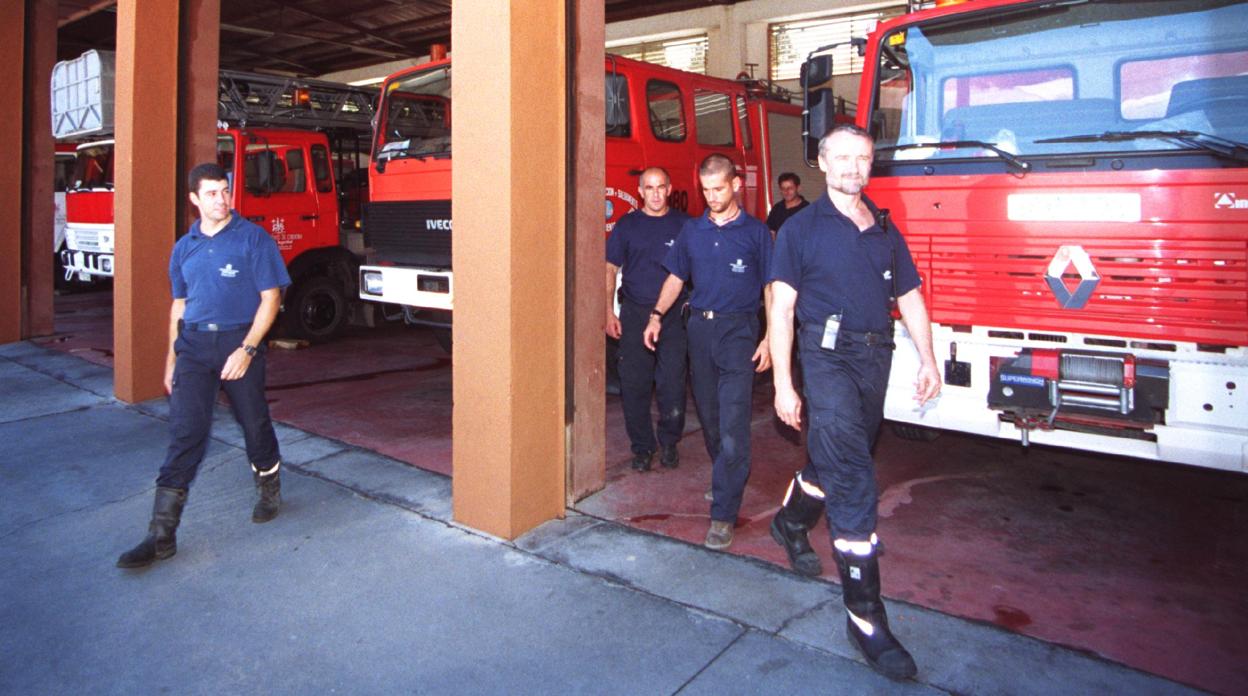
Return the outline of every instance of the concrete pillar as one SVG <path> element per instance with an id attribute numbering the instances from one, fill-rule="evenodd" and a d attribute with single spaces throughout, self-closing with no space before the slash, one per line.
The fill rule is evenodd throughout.
<path id="1" fill-rule="evenodd" d="M 23 307 L 22 284 L 22 158 L 18 156 L 0 157 L 0 344 L 21 340 Z M 0 6 L 0 97 L 10 108 L 0 109 L 0 152 L 19 153 L 23 147 L 23 112 L 32 107 L 23 90 L 25 27 L 26 8 L 24 2 L 2 2 Z"/>
<path id="2" fill-rule="evenodd" d="M 568 270 L 572 292 L 569 350 L 571 370 L 571 457 L 568 469 L 568 503 L 574 502 L 603 487 L 605 480 L 605 387 L 604 322 L 606 299 L 601 287 L 605 240 L 605 155 L 604 56 L 605 32 L 604 3 L 593 0 L 573 1 L 570 71 L 572 75 L 571 141 L 575 148 L 573 157 L 569 158 L 571 247 Z"/>
<path id="3" fill-rule="evenodd" d="M 115 186 L 116 262 L 114 285 L 114 389 L 117 399 L 133 403 L 162 395 L 170 300 L 167 270 L 170 249 L 175 238 L 177 177 L 185 175 L 177 170 L 178 115 L 177 111 L 179 2 L 144 2 L 139 13 L 139 0 L 119 0 L 117 9 L 116 84 L 115 120 L 116 124 Z"/>
<path id="4" fill-rule="evenodd" d="M 179 233 L 185 230 L 198 216 L 198 211 L 190 203 L 184 174 L 197 164 L 216 160 L 216 137 L 220 28 L 220 0 L 181 0 L 181 29 L 179 45 L 179 81 L 178 85 L 179 107 L 179 150 L 176 203 Z"/>
<path id="5" fill-rule="evenodd" d="M 50 77 L 56 58 L 58 9 L 56 0 L 26 0 L 25 39 L 23 126 L 22 239 L 22 280 L 25 295 L 22 337 L 43 336 L 53 333 L 53 230 L 54 218 L 53 187 L 55 149 L 51 129 L 50 100 Z"/>
<path id="6" fill-rule="evenodd" d="M 453 190 L 488 193 L 483 196 L 453 196 L 455 278 L 453 460 L 453 510 L 456 521 L 509 540 L 564 512 L 567 439 L 565 380 L 565 241 L 566 65 L 565 0 L 457 0 L 452 7 L 455 96 L 453 104 Z"/>

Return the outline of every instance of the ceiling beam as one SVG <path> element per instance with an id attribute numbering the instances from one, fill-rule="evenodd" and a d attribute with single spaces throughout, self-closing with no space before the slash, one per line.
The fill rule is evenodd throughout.
<path id="1" fill-rule="evenodd" d="M 117 0 L 101 0 L 80 10 L 74 12 L 64 18 L 58 21 L 58 29 L 115 6 Z"/>
<path id="2" fill-rule="evenodd" d="M 349 43 L 288 30 L 276 30 L 260 29 L 238 25 L 221 23 L 221 30 L 255 36 L 270 37 L 280 36 L 298 39 L 310 42 L 343 47 L 355 52 L 364 53 L 394 59 L 400 59 L 410 57 L 410 53 L 402 53 L 371 48 Z"/>

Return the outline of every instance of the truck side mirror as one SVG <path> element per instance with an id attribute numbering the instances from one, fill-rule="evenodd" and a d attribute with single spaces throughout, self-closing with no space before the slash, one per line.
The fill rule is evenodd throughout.
<path id="1" fill-rule="evenodd" d="M 605 103 L 606 121 L 606 131 L 608 135 L 622 136 L 626 137 L 630 135 L 629 97 L 627 80 L 623 75 L 609 74 L 606 77 L 606 99 Z"/>
<path id="2" fill-rule="evenodd" d="M 823 54 L 812 57 L 801 66 L 800 79 L 803 92 L 803 138 L 806 162 L 811 166 L 817 166 L 818 142 L 835 124 L 836 105 L 833 90 L 833 59 L 831 54 Z"/>

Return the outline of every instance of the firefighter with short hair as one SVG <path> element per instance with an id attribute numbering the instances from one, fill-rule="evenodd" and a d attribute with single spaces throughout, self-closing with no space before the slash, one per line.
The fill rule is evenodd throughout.
<path id="1" fill-rule="evenodd" d="M 172 298 L 164 385 L 169 398 L 171 441 L 157 479 L 153 511 L 147 535 L 136 547 L 122 554 L 115 565 L 124 568 L 143 567 L 176 554 L 176 534 L 189 489 L 209 444 L 216 396 L 224 388 L 243 434 L 259 499 L 252 512 L 252 521 L 259 524 L 273 519 L 280 509 L 280 451 L 265 396 L 265 346 L 261 343 L 279 312 L 282 289 L 292 283 L 273 237 L 230 208 L 230 185 L 226 172 L 214 162 L 195 166 L 188 175 L 189 197 L 201 216 L 174 245 L 169 264 Z"/>
<path id="2" fill-rule="evenodd" d="M 718 550 L 730 546 L 750 469 L 750 426 L 754 372 L 763 372 L 771 365 L 767 334 L 759 340 L 758 302 L 765 292 L 773 242 L 767 226 L 741 209 L 736 196 L 742 185 L 733 162 L 723 155 L 713 154 L 701 161 L 698 178 L 708 207 L 704 215 L 687 221 L 663 265 L 669 271 L 644 333 L 647 346 L 653 348 L 664 332 L 662 320 L 673 308 L 686 283 L 694 284 L 688 303 L 691 311 L 687 327 L 693 392 L 707 450 L 712 460 L 711 519 L 704 546 Z"/>
<path id="3" fill-rule="evenodd" d="M 658 404 L 657 440 L 661 449 L 660 464 L 667 469 L 679 466 L 677 445 L 684 431 L 686 408 L 686 347 L 685 328 L 679 312 L 668 312 L 661 321 L 665 339 L 652 350 L 644 345 L 643 334 L 667 273 L 661 264 L 689 216 L 669 206 L 671 182 L 667 171 L 658 166 L 648 168 L 640 175 L 638 190 L 644 206 L 623 216 L 614 226 L 606 245 L 606 281 L 608 298 L 606 334 L 620 341 L 618 361 L 621 397 L 626 429 L 633 454 L 632 469 L 639 471 L 649 471 L 656 448 L 650 409 L 653 394 Z M 620 314 L 616 316 L 614 308 L 617 271 L 622 279 L 619 294 Z M 677 307 L 684 302 L 683 293 L 676 300 Z"/>
<path id="4" fill-rule="evenodd" d="M 808 464 L 795 477 L 771 526 L 772 537 L 785 548 L 793 568 L 803 575 L 820 575 L 822 567 L 809 542 L 808 532 L 824 514 L 827 518 L 847 612 L 847 634 L 874 669 L 893 679 L 911 678 L 917 671 L 912 657 L 891 633 L 881 596 L 877 523 L 877 491 L 871 447 L 881 422 L 894 345 L 891 310 L 893 298 L 920 358 L 915 397 L 920 406 L 937 396 L 942 384 L 932 351 L 930 323 L 921 293 L 920 280 L 907 245 L 895 226 L 863 195 L 873 160 L 873 140 L 857 126 L 841 125 L 820 140 L 818 161 L 826 176 L 827 193 L 788 220 L 780 230 L 771 267 L 772 297 L 769 315 L 776 411 L 782 422 L 801 430 L 803 404 L 794 387 L 790 360 L 795 313 L 807 415 Z"/>

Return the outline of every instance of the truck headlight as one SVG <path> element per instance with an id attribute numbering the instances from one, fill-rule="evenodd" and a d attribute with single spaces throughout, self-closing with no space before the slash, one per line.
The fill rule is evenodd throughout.
<path id="1" fill-rule="evenodd" d="M 383 277 L 381 272 L 364 272 L 362 278 L 362 282 L 364 290 L 367 294 L 376 295 L 383 295 Z"/>

